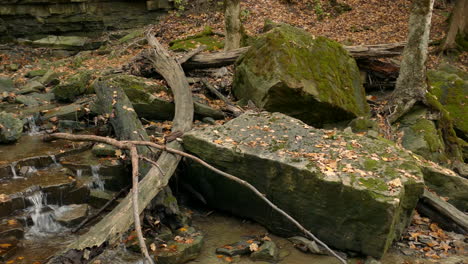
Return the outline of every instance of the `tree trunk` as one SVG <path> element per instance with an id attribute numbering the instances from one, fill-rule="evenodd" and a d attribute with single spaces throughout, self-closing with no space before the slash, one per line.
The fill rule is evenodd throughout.
<path id="1" fill-rule="evenodd" d="M 230 50 L 240 48 L 241 34 L 240 8 L 240 0 L 224 0 L 225 8 L 225 29 L 226 33 L 225 42 L 225 50 Z"/>
<path id="2" fill-rule="evenodd" d="M 449 27 L 446 38 L 444 42 L 441 47 L 442 52 L 443 51 L 457 48 L 457 44 L 456 42 L 457 38 L 466 38 L 468 35 L 468 0 L 458 0 L 453 8 L 452 15 Z"/>
<path id="3" fill-rule="evenodd" d="M 403 58 L 401 63 L 400 72 L 389 106 L 390 113 L 387 119 L 392 123 L 409 111 L 417 101 L 425 102 L 425 96 L 427 92 L 426 71 L 425 65 L 427 57 L 428 46 L 430 29 L 434 0 L 414 0 L 409 21 L 409 27 L 408 40 L 403 52 Z"/>

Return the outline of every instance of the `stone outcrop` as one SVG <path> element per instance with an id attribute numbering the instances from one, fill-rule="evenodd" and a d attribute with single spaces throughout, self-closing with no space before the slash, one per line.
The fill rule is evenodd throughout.
<path id="1" fill-rule="evenodd" d="M 279 113 L 258 113 L 248 112 L 222 126 L 211 127 L 194 130 L 184 135 L 184 148 L 216 167 L 251 183 L 269 199 L 300 222 L 325 242 L 333 247 L 343 250 L 355 251 L 380 258 L 410 221 L 412 212 L 423 190 L 423 177 L 420 169 L 412 156 L 392 143 L 383 139 L 356 135 L 350 132 L 343 132 L 315 129 L 298 120 Z M 185 177 L 204 197 L 210 205 L 257 221 L 275 233 L 290 236 L 300 233 L 293 225 L 244 187 L 210 171 L 200 165 L 191 163 Z"/>
<path id="2" fill-rule="evenodd" d="M 245 101 L 252 100 L 256 106 L 271 112 L 280 112 L 299 119 L 311 125 L 320 127 L 324 124 L 353 119 L 358 116 L 366 116 L 369 112 L 369 107 L 365 98 L 365 92 L 361 82 L 359 70 L 355 61 L 342 46 L 338 43 L 323 37 L 314 37 L 305 31 L 288 25 L 278 25 L 257 39 L 246 53 L 237 60 L 233 86 L 233 92 L 236 97 Z"/>
<path id="3" fill-rule="evenodd" d="M 100 0 L 95 1 L 87 0 L 42 0 L 34 1 L 12 0 L 0 0 L 0 41 L 6 41 L 19 37 L 23 38 L 25 37 L 34 39 L 44 37 L 51 34 L 60 35 L 66 33 L 77 33 L 89 35 L 101 33 L 108 30 L 123 29 L 133 28 L 147 24 L 155 23 L 162 14 L 164 10 L 171 8 L 172 3 L 167 0 L 145 1 L 124 1 L 114 0 L 110 1 Z"/>

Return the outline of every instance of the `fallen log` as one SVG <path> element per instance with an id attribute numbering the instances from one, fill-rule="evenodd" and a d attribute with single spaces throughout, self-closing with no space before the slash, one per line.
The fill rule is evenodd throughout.
<path id="1" fill-rule="evenodd" d="M 99 248 L 106 242 L 115 243 L 122 234 L 128 230 L 133 223 L 132 204 L 133 194 L 129 194 L 113 210 L 87 232 L 71 244 L 67 248 L 62 254 L 53 258 L 49 263 L 80 263 L 75 260 L 79 261 L 89 256 L 89 249 Z M 176 107 L 173 122 L 172 132 L 178 131 L 185 132 L 191 129 L 193 118 L 193 107 L 192 96 L 184 73 L 181 67 L 175 60 L 170 58 L 168 54 L 151 34 L 147 34 L 149 44 L 154 48 L 148 51 L 149 61 L 154 62 L 154 67 L 166 80 L 172 90 Z M 168 152 L 163 152 L 157 161 L 158 166 L 153 166 L 141 181 L 138 193 L 138 214 L 141 214 L 143 210 L 159 192 L 163 188 L 167 185 L 181 158 Z M 183 148 L 178 141 L 173 141 L 167 145 L 172 148 L 180 150 Z M 164 176 L 160 171 L 164 171 Z M 122 148 L 127 149 L 124 145 Z"/>
<path id="2" fill-rule="evenodd" d="M 199 54 L 195 55 L 181 65 L 185 71 L 186 70 L 206 68 L 214 68 L 221 67 L 233 64 L 237 59 L 240 56 L 246 52 L 250 47 L 243 47 L 241 48 L 227 51 Z M 349 51 L 350 55 L 357 59 L 372 58 L 392 57 L 401 55 L 403 49 L 406 44 L 403 42 L 398 43 L 374 45 L 344 46 L 345 49 Z M 130 62 L 122 67 L 122 69 L 134 75 L 145 76 L 152 76 L 156 73 L 147 59 L 146 50 L 143 50 L 140 54 L 136 55 Z"/>
<path id="3" fill-rule="evenodd" d="M 459 210 L 449 203 L 443 200 L 436 195 L 426 190 L 425 189 L 423 196 L 420 200 L 416 208 L 419 213 L 426 216 L 435 222 L 439 223 L 439 226 L 446 230 L 452 231 L 466 235 L 468 232 L 468 216 Z"/>

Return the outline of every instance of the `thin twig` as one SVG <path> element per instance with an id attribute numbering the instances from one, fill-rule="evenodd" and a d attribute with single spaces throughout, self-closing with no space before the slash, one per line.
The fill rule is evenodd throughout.
<path id="1" fill-rule="evenodd" d="M 238 106 L 237 106 L 233 103 L 226 97 L 214 87 L 210 84 L 210 83 L 206 78 L 202 78 L 201 81 L 208 90 L 215 95 L 221 100 L 228 106 L 231 106 L 226 108 L 231 111 L 232 111 L 235 116 L 239 116 L 242 112 L 244 112 L 242 108 Z"/>
<path id="2" fill-rule="evenodd" d="M 164 177 L 165 173 L 164 172 L 157 162 L 154 161 L 146 157 L 140 155 L 139 158 L 151 164 L 157 168 Z"/>
<path id="3" fill-rule="evenodd" d="M 64 139 L 78 141 L 93 141 L 105 143 L 126 149 L 130 149 L 132 154 L 132 149 L 136 149 L 135 145 L 148 146 L 153 147 L 167 152 L 191 159 L 199 163 L 209 169 L 248 188 L 271 207 L 289 220 L 300 230 L 328 251 L 331 255 L 335 257 L 344 264 L 347 264 L 347 261 L 341 257 L 331 249 L 323 242 L 310 232 L 291 216 L 274 204 L 252 185 L 246 181 L 240 179 L 230 174 L 217 169 L 201 159 L 195 156 L 176 149 L 168 148 L 164 145 L 157 144 L 152 142 L 142 141 L 119 141 L 114 139 L 92 135 L 76 135 L 65 133 L 56 133 L 48 135 L 48 137 L 58 139 Z M 135 158 L 138 162 L 138 153 L 133 153 L 132 158 L 132 166 Z M 135 171 L 135 166 L 133 166 L 133 179 L 137 175 L 138 170 Z M 135 218 L 135 226 L 139 223 L 139 219 Z M 145 244 L 143 244 L 142 251 L 147 250 Z"/>
<path id="4" fill-rule="evenodd" d="M 145 243 L 141 227 L 141 224 L 139 216 L 138 203 L 138 180 L 139 168 L 138 153 L 137 149 L 135 145 L 130 145 L 130 154 L 132 166 L 132 186 L 133 184 L 132 193 L 133 210 L 134 218 L 135 228 L 139 242 L 141 251 L 145 256 L 150 264 L 155 264 L 149 253 Z"/>

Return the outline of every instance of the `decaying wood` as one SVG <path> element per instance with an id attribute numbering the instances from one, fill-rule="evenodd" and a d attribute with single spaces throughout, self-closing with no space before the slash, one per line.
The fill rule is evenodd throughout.
<path id="1" fill-rule="evenodd" d="M 164 77 L 171 88 L 174 96 L 175 106 L 175 112 L 172 130 L 185 132 L 191 129 L 193 118 L 193 105 L 192 98 L 186 78 L 180 66 L 175 60 L 171 59 L 167 53 L 152 35 L 148 34 L 147 36 L 149 44 L 154 48 L 147 51 L 151 62 L 155 63 L 154 68 Z M 116 242 L 121 235 L 128 230 L 133 222 L 132 207 L 133 194 L 129 194 L 119 205 L 85 234 L 81 236 L 67 248 L 67 252 L 74 252 L 88 248 L 98 247 L 107 241 L 111 243 Z M 141 181 L 137 199 L 138 209 L 140 215 L 143 210 L 167 183 L 174 172 L 180 160 L 180 157 L 167 152 L 163 152 L 157 161 L 159 167 L 153 166 Z M 50 263 L 60 263 L 68 259 L 65 253 L 53 259 Z M 168 146 L 175 149 L 183 149 L 178 141 L 174 141 L 168 144 Z M 124 149 L 128 147 L 117 142 L 114 146 Z M 160 169 L 165 172 L 164 176 L 160 173 Z"/>
<path id="2" fill-rule="evenodd" d="M 186 70 L 208 68 L 217 68 L 233 64 L 237 59 L 240 56 L 246 52 L 251 47 L 242 47 L 242 48 L 218 52 L 197 54 L 182 64 L 183 69 Z M 344 46 L 344 48 L 350 52 L 351 56 L 359 59 L 368 58 L 394 57 L 403 54 L 401 53 L 406 43 L 402 42 L 400 43 L 373 45 L 351 46 Z M 156 72 L 148 59 L 148 50 L 143 50 L 140 54 L 136 55 L 130 62 L 122 67 L 123 70 L 135 75 L 142 76 L 154 76 Z"/>
<path id="3" fill-rule="evenodd" d="M 261 199 L 266 202 L 269 206 L 292 222 L 297 228 L 320 245 L 325 248 L 328 253 L 335 257 L 343 263 L 346 264 L 347 262 L 335 252 L 328 247 L 325 243 L 320 240 L 304 227 L 296 220 L 294 218 L 278 207 L 267 198 L 261 192 L 248 182 L 214 167 L 203 160 L 197 157 L 187 153 L 179 149 L 174 149 L 165 145 L 162 145 L 147 141 L 120 141 L 110 138 L 91 135 L 76 135 L 65 133 L 55 133 L 48 136 L 55 139 L 63 139 L 77 141 L 91 141 L 105 143 L 120 148 L 127 149 L 133 146 L 134 150 L 136 146 L 147 146 L 161 150 L 167 153 L 178 155 L 178 156 L 188 158 L 200 164 L 218 174 L 244 186 L 250 190 Z"/>
<path id="4" fill-rule="evenodd" d="M 102 206 L 98 211 L 91 215 L 90 215 L 85 219 L 77 226 L 70 232 L 75 233 L 77 232 L 82 228 L 90 221 L 97 217 L 99 215 L 105 210 L 113 203 L 125 192 L 131 187 L 129 185 L 128 187 L 121 189 L 118 193 L 114 195 L 112 199 L 111 199 Z"/>
<path id="5" fill-rule="evenodd" d="M 227 109 L 228 110 L 233 113 L 233 115 L 237 117 L 238 116 L 242 114 L 243 110 L 239 107 L 237 106 L 233 103 L 220 92 L 214 87 L 212 86 L 206 78 L 202 78 L 201 81 L 208 90 L 215 95 L 221 100 L 228 106 Z"/>
<path id="6" fill-rule="evenodd" d="M 204 45 L 201 45 L 195 49 L 188 52 L 189 53 L 183 54 L 185 55 L 177 60 L 177 61 L 179 64 L 183 64 L 184 63 L 190 59 L 194 56 L 205 50 L 208 47 Z"/>
<path id="7" fill-rule="evenodd" d="M 463 234 L 468 234 L 468 216 L 459 210 L 449 203 L 443 200 L 436 195 L 426 190 L 425 191 L 417 206 L 418 212 L 428 217 L 435 222 L 437 222 L 443 229 L 452 231 Z"/>

